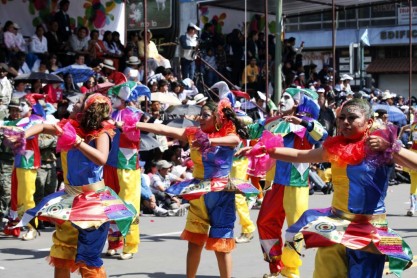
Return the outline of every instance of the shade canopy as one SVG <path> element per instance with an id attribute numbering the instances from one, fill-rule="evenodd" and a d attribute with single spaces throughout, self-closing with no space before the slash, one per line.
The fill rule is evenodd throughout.
<path id="1" fill-rule="evenodd" d="M 329 9 L 332 9 L 332 0 L 282 0 L 283 6 L 283 14 L 290 15 Z M 400 1 L 394 0 L 333 0 L 337 8 L 345 8 L 357 5 L 381 4 L 386 3 L 388 4 Z M 240 0 L 203 0 L 199 3 L 231 9 L 241 10 L 245 9 L 244 1 Z M 247 0 L 247 11 L 260 13 L 264 13 L 265 9 L 264 4 L 264 0 Z M 275 14 L 276 10 L 277 0 L 268 0 L 268 7 L 271 14 Z"/>

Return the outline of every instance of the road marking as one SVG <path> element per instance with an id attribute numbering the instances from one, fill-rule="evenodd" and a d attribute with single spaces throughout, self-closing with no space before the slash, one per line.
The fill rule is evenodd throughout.
<path id="1" fill-rule="evenodd" d="M 141 236 L 140 239 L 152 238 L 157 237 L 167 236 L 174 235 L 178 235 L 182 233 L 182 231 L 177 231 L 179 232 L 174 232 L 168 233 L 158 234 L 145 236 Z"/>

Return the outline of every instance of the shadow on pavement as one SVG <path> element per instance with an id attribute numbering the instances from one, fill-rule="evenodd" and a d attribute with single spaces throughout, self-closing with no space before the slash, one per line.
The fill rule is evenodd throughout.
<path id="1" fill-rule="evenodd" d="M 6 254 L 19 255 L 23 256 L 27 256 L 28 257 L 24 257 L 15 259 L 6 259 L 3 261 L 15 261 L 31 259 L 37 259 L 44 258 L 48 256 L 50 252 L 48 251 L 40 251 L 24 249 L 10 248 L 2 248 L 0 253 Z"/>
<path id="2" fill-rule="evenodd" d="M 182 278 L 187 276 L 183 274 L 169 274 L 161 272 L 151 273 L 139 272 L 137 273 L 129 273 L 117 274 L 109 275 L 109 277 L 118 277 L 129 276 L 133 275 L 139 277 L 158 278 Z M 209 278 L 218 277 L 218 275 L 211 276 L 203 275 L 198 275 L 199 278 Z"/>

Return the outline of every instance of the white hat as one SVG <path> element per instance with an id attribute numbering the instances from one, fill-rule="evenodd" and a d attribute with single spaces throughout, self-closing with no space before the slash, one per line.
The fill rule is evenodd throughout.
<path id="1" fill-rule="evenodd" d="M 103 62 L 103 67 L 105 67 L 113 70 L 117 69 L 114 67 L 114 63 L 113 60 L 109 59 L 105 59 Z"/>
<path id="2" fill-rule="evenodd" d="M 137 65 L 141 64 L 141 62 L 138 57 L 134 56 L 130 56 L 128 60 L 129 61 L 126 61 L 127 64 L 132 65 Z"/>
<path id="3" fill-rule="evenodd" d="M 164 169 L 171 168 L 172 165 L 173 164 L 165 160 L 161 160 L 157 162 L 156 165 L 158 169 Z"/>
<path id="4" fill-rule="evenodd" d="M 353 80 L 353 79 L 350 75 L 346 74 L 343 74 L 340 80 L 344 81 L 345 80 Z"/>
<path id="5" fill-rule="evenodd" d="M 188 25 L 189 29 L 190 27 L 198 31 L 202 30 L 197 26 L 194 24 L 190 22 Z"/>
<path id="6" fill-rule="evenodd" d="M 325 91 L 325 89 L 321 87 L 318 89 L 317 88 L 317 93 L 324 93 Z"/>
<path id="7" fill-rule="evenodd" d="M 386 100 L 394 97 L 390 92 L 389 90 L 385 90 L 382 94 L 382 100 Z"/>
<path id="8" fill-rule="evenodd" d="M 136 69 L 131 69 L 128 74 L 128 78 L 131 79 L 136 79 L 139 75 L 139 71 Z"/>
<path id="9" fill-rule="evenodd" d="M 198 94 L 194 97 L 195 104 L 198 104 L 208 99 L 208 97 L 204 96 L 204 95 L 200 93 Z"/>
<path id="10" fill-rule="evenodd" d="M 13 23 L 13 28 L 18 29 L 20 29 L 20 27 L 17 23 Z"/>
<path id="11" fill-rule="evenodd" d="M 257 93 L 260 99 L 264 101 L 266 101 L 266 95 L 263 93 L 259 91 L 257 91 Z"/>
<path id="12" fill-rule="evenodd" d="M 235 108 L 241 108 L 241 102 L 237 101 L 236 100 L 234 107 Z"/>

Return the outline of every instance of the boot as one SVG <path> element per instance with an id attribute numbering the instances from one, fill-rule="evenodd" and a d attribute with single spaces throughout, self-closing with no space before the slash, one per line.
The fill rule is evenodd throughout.
<path id="1" fill-rule="evenodd" d="M 410 196 L 410 208 L 407 212 L 407 216 L 413 216 L 415 211 L 416 205 L 416 195 L 412 194 Z"/>

